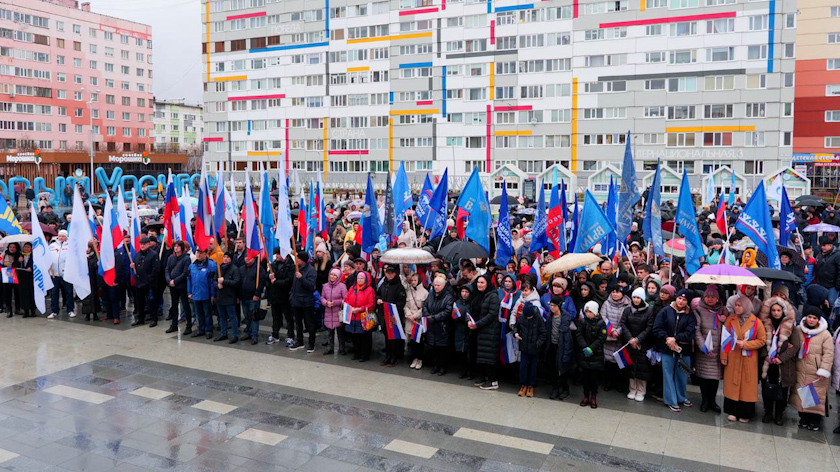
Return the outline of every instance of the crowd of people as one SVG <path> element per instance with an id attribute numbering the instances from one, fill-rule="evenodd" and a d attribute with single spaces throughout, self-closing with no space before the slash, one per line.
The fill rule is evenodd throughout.
<path id="1" fill-rule="evenodd" d="M 658 400 L 675 412 L 694 406 L 685 389 L 689 382 L 700 387 L 700 411 L 726 414 L 729 422 L 751 422 L 760 398 L 763 406 L 762 422 L 782 425 L 787 404 L 799 413 L 799 427 L 817 431 L 829 409 L 830 392 L 840 389 L 840 354 L 834 355 L 838 334 L 835 304 L 840 288 L 840 256 L 835 235 L 822 235 L 818 241 L 819 253 L 813 258 L 809 243 L 796 240 L 781 251 L 782 270 L 795 274 L 799 281 L 768 281 L 767 287 L 688 284 L 679 258 L 653 257 L 636 221 L 628 239 L 626 256 L 602 257 L 600 263 L 567 272 L 550 274 L 531 269 L 537 259 L 543 268 L 554 259 L 549 251 L 529 251 L 531 222 L 516 218 L 512 223 L 514 258 L 499 265 L 492 257 L 449 261 L 440 256 L 428 265 L 382 263 L 381 248 L 364 257 L 354 239 L 359 223 L 350 219 L 354 209 L 328 206 L 329 238 L 314 238 L 311 254 L 302 248 L 284 256 L 278 247 L 269 258 L 251 257 L 234 227 L 225 240 L 202 251 L 179 240 L 170 247 L 163 245 L 155 223 L 144 219 L 139 251 L 131 256 L 128 237 L 116 254 L 116 281 L 112 287 L 98 275 L 96 240 L 87 247 L 92 295 L 77 301 L 72 285 L 62 279 L 68 249 L 65 222 L 47 209 L 38 218 L 58 232 L 50 244 L 53 284 L 47 318 L 84 316 L 85 321 L 155 327 L 168 320 L 167 332 L 186 336 L 206 338 L 208 342 L 284 344 L 291 350 L 315 354 L 320 339 L 324 355 L 348 356 L 359 363 L 378 359 L 384 369 L 401 364 L 442 377 L 451 371 L 483 390 L 499 389 L 499 379 L 518 382 L 518 396 L 535 397 L 541 385 L 550 399 L 567 400 L 574 384 L 582 387 L 581 407 L 597 408 L 599 390 L 625 392 L 629 401 Z M 6 246 L 1 265 L 16 271 L 17 279 L 3 284 L 2 308 L 8 315 L 36 316 L 33 300 L 31 243 Z M 708 250 L 704 264 L 730 263 L 754 268 L 759 257 L 753 248 L 736 249 L 743 235 L 732 229 L 729 234 L 719 234 L 707 208 L 697 218 Z M 436 256 L 437 249 L 459 239 L 455 227 L 437 241 L 407 220 L 392 246 L 424 248 Z M 837 218 L 830 204 L 825 211 L 805 207 L 799 211 L 800 224 Z M 259 326 L 270 316 L 270 336 L 262 339 Z M 722 379 L 723 402 L 717 402 Z"/>

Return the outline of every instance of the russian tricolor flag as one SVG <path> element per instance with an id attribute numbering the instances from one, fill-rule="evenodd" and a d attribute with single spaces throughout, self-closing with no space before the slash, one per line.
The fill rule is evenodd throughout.
<path id="1" fill-rule="evenodd" d="M 213 218 L 215 229 L 218 235 L 224 238 L 226 234 L 226 217 L 225 219 L 226 209 L 225 197 L 226 191 L 223 177 L 223 173 L 220 168 L 217 173 L 216 182 L 216 192 L 214 202 Z"/>
<path id="2" fill-rule="evenodd" d="M 180 215 L 180 207 L 175 189 L 173 178 L 170 169 L 167 185 L 164 203 L 164 228 L 166 232 L 165 240 L 165 244 L 172 248 L 174 239 L 180 239 Z"/>
<path id="3" fill-rule="evenodd" d="M 461 318 L 462 314 L 457 305 L 458 304 L 453 304 L 453 309 L 451 315 L 451 316 L 453 320 L 457 320 Z"/>
<path id="4" fill-rule="evenodd" d="M 501 365 L 508 365 L 516 361 L 516 343 L 514 333 L 509 331 L 508 325 L 505 323 L 501 323 L 501 337 L 500 360 Z"/>
<path id="5" fill-rule="evenodd" d="M 259 257 L 262 251 L 262 246 L 260 236 L 255 203 L 253 193 L 250 184 L 250 179 L 246 171 L 245 185 L 244 208 L 245 218 L 243 231 L 245 235 L 246 250 L 248 259 Z"/>
<path id="6" fill-rule="evenodd" d="M 712 330 L 709 330 L 709 331 L 702 346 L 701 345 L 701 350 L 704 354 L 708 355 L 709 353 L 713 351 L 713 345 Z"/>
<path id="7" fill-rule="evenodd" d="M 721 340 L 721 352 L 727 353 L 731 352 L 735 345 L 737 339 L 734 333 L 731 328 L 726 330 L 725 327 L 722 331 Z"/>
<path id="8" fill-rule="evenodd" d="M 117 216 L 112 204 L 110 196 L 105 202 L 103 225 L 103 229 L 100 241 L 100 251 L 98 269 L 99 274 L 109 286 L 116 286 L 115 278 L 116 274 L 115 267 L 115 250 L 122 242 L 123 236 L 122 231 L 119 225 Z"/>
<path id="9" fill-rule="evenodd" d="M 776 357 L 778 353 L 778 335 L 774 334 L 768 354 L 769 359 L 772 359 Z"/>
<path id="10" fill-rule="evenodd" d="M 191 222 L 194 216 L 190 199 L 189 188 L 187 184 L 185 184 L 183 192 L 182 202 L 179 206 L 180 234 L 182 239 L 189 244 L 191 248 L 195 249 L 195 245 L 191 229 Z"/>
<path id="11" fill-rule="evenodd" d="M 388 340 L 404 340 L 406 336 L 399 317 L 397 306 L 391 303 L 383 303 L 383 310 L 384 314 L 386 331 Z"/>
<path id="12" fill-rule="evenodd" d="M 421 341 L 422 334 L 426 332 L 427 328 L 427 324 L 425 316 L 418 321 L 414 321 L 414 325 L 410 335 L 410 339 L 416 343 L 420 343 Z"/>
<path id="13" fill-rule="evenodd" d="M 622 369 L 634 364 L 633 363 L 632 359 L 627 350 L 627 345 L 626 345 L 612 354 L 619 368 Z"/>
<path id="14" fill-rule="evenodd" d="M 750 341 L 754 339 L 755 335 L 755 325 L 754 325 L 746 332 L 744 337 L 744 341 Z M 753 351 L 752 350 L 742 349 L 742 355 L 745 357 L 752 357 L 753 353 Z"/>
<path id="15" fill-rule="evenodd" d="M 613 329 L 612 322 L 611 324 L 610 320 L 606 320 L 606 332 L 608 336 L 612 333 Z"/>
<path id="16" fill-rule="evenodd" d="M 352 320 L 352 308 L 348 303 L 343 303 L 340 317 L 341 317 L 340 321 L 344 324 L 350 324 Z"/>
<path id="17" fill-rule="evenodd" d="M 797 394 L 800 396 L 802 408 L 811 408 L 820 405 L 821 401 L 819 396 L 813 383 L 810 383 L 806 385 L 797 389 Z"/>
<path id="18" fill-rule="evenodd" d="M 536 257 L 533 263 L 530 268 L 529 273 L 535 276 L 537 286 L 535 287 L 538 289 L 542 289 L 541 270 L 539 259 L 539 257 Z"/>
<path id="19" fill-rule="evenodd" d="M 209 186 L 209 181 L 207 177 L 204 162 L 202 162 L 202 169 L 199 184 L 198 202 L 196 212 L 196 229 L 194 238 L 199 249 L 204 250 L 208 249 L 210 240 L 215 237 L 212 227 L 213 225 L 213 209 L 212 196 Z"/>

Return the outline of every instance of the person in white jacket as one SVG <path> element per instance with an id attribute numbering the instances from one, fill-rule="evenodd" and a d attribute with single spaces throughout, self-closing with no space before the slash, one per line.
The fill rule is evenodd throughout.
<path id="1" fill-rule="evenodd" d="M 66 230 L 60 230 L 56 239 L 52 241 L 49 247 L 52 261 L 50 270 L 54 287 L 52 290 L 51 301 L 51 312 L 48 318 L 53 319 L 57 316 L 60 310 L 59 299 L 59 293 L 62 297 L 69 317 L 75 318 L 73 287 L 71 283 L 64 281 L 63 277 L 69 250 L 69 245 L 67 239 L 68 234 Z"/>

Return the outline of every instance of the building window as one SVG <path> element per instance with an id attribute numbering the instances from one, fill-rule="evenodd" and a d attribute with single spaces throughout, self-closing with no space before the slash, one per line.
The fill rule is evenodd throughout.
<path id="1" fill-rule="evenodd" d="M 744 146 L 749 147 L 761 147 L 765 146 L 765 133 L 762 131 L 753 131 L 751 132 L 745 132 L 745 139 Z"/>
<path id="2" fill-rule="evenodd" d="M 825 137 L 824 147 L 829 148 L 840 148 L 840 136 L 835 136 L 831 137 Z"/>
<path id="3" fill-rule="evenodd" d="M 764 174 L 764 161 L 760 160 L 746 160 L 745 162 L 744 173 L 748 175 L 760 175 Z"/>
<path id="4" fill-rule="evenodd" d="M 703 134 L 703 146 L 710 147 L 726 147 L 732 145 L 732 132 L 707 132 Z"/>

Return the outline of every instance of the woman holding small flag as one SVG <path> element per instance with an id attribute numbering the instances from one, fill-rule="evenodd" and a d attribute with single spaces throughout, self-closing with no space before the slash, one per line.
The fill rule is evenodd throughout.
<path id="1" fill-rule="evenodd" d="M 395 328 L 399 325 L 401 329 L 404 316 L 404 308 L 406 304 L 406 291 L 397 274 L 397 266 L 387 265 L 384 268 L 384 278 L 378 288 L 377 299 L 377 309 L 379 322 L 385 337 L 386 356 L 381 365 L 391 367 L 395 365 L 399 359 L 403 357 L 405 338 L 404 334 L 400 336 L 401 331 Z M 396 314 L 392 311 L 395 306 L 397 310 Z M 386 308 L 388 316 L 386 318 Z"/>
<path id="2" fill-rule="evenodd" d="M 724 366 L 724 412 L 728 414 L 727 420 L 747 423 L 755 416 L 755 404 L 758 399 L 758 380 L 756 374 L 758 370 L 758 350 L 766 344 L 765 330 L 764 326 L 753 313 L 752 302 L 746 297 L 741 296 L 734 301 L 734 312 L 727 318 L 723 329 L 728 330 L 735 341 L 734 347 L 730 350 L 724 349 L 720 356 L 721 362 Z"/>
<path id="3" fill-rule="evenodd" d="M 427 333 L 426 341 L 431 351 L 434 366 L 431 373 L 441 376 L 445 375 L 448 369 L 447 356 L 449 345 L 449 334 L 451 330 L 454 297 L 449 289 L 445 274 L 437 274 L 434 279 L 432 291 L 427 298 L 423 306 L 422 315 L 426 320 Z"/>
<path id="4" fill-rule="evenodd" d="M 723 368 L 720 361 L 721 329 L 728 316 L 726 309 L 721 300 L 720 294 L 716 285 L 711 284 L 706 287 L 703 296 L 695 310 L 696 328 L 694 341 L 697 352 L 694 362 L 696 376 L 698 380 L 701 393 L 701 399 L 700 412 L 706 412 L 711 410 L 717 413 L 721 413 L 721 408 L 716 402 L 716 398 L 720 381 L 723 377 Z"/>
<path id="5" fill-rule="evenodd" d="M 599 316 L 599 307 L 596 301 L 588 301 L 583 308 L 584 316 L 576 322 L 575 338 L 579 355 L 579 360 L 584 397 L 580 403 L 581 407 L 589 406 L 593 409 L 597 408 L 598 378 L 604 369 L 604 346 L 607 336 L 606 322 Z"/>
<path id="6" fill-rule="evenodd" d="M 462 368 L 459 379 L 469 378 L 472 379 L 472 370 L 474 366 L 476 349 L 470 338 L 470 331 L 467 325 L 468 320 L 471 316 L 469 312 L 470 309 L 469 300 L 472 294 L 473 287 L 469 283 L 461 286 L 456 292 L 459 297 L 455 302 L 452 311 L 453 326 L 452 333 L 452 343 L 455 351 L 459 357 Z"/>
<path id="7" fill-rule="evenodd" d="M 674 412 L 681 412 L 680 404 L 686 407 L 694 406 L 686 396 L 687 373 L 685 368 L 690 369 L 691 355 L 696 328 L 696 320 L 690 309 L 689 302 L 690 290 L 682 289 L 677 292 L 673 302 L 661 309 L 657 314 L 654 322 L 653 331 L 656 341 L 656 349 L 661 354 L 663 394 L 663 402 Z"/>
<path id="8" fill-rule="evenodd" d="M 650 376 L 651 365 L 646 353 L 653 345 L 653 337 L 652 332 L 654 317 L 652 309 L 645 300 L 645 289 L 637 288 L 632 292 L 631 305 L 625 308 L 620 320 L 620 330 L 619 343 L 623 346 L 619 351 L 623 350 L 628 354 L 632 363 L 625 368 L 629 377 L 629 392 L 626 398 L 640 402 L 645 400 L 647 380 Z"/>
<path id="9" fill-rule="evenodd" d="M 429 294 L 428 290 L 420 283 L 420 277 L 418 273 L 411 273 L 406 279 L 405 287 L 406 293 L 406 302 L 404 310 L 405 316 L 405 332 L 410 334 L 415 324 L 413 320 L 421 318 L 423 305 Z M 424 345 L 413 340 L 408 340 L 409 355 L 412 359 L 410 368 L 418 370 L 422 369 L 422 359 L 424 351 Z"/>
<path id="10" fill-rule="evenodd" d="M 496 366 L 499 355 L 499 318 L 500 302 L 498 294 L 492 287 L 490 278 L 487 274 L 477 277 L 475 284 L 476 289 L 470 302 L 470 314 L 473 320 L 468 322 L 468 327 L 476 333 L 476 344 L 477 348 L 476 367 L 479 377 L 475 385 L 484 390 L 498 390 L 498 384 L 496 377 Z"/>
<path id="11" fill-rule="evenodd" d="M 819 308 L 812 306 L 807 306 L 804 310 L 804 315 L 798 328 L 794 332 L 794 344 L 800 345 L 796 366 L 796 375 L 795 392 L 790 395 L 790 402 L 797 410 L 800 416 L 799 427 L 819 432 L 821 419 L 828 414 L 828 388 L 834 356 L 834 344 L 828 329 L 827 321 L 822 317 Z"/>
<path id="12" fill-rule="evenodd" d="M 606 377 L 604 390 L 607 391 L 614 389 L 622 393 L 627 391 L 625 384 L 624 378 L 621 374 L 616 361 L 613 355 L 620 346 L 619 339 L 621 335 L 621 319 L 625 309 L 631 305 L 630 298 L 625 295 L 622 287 L 616 283 L 612 285 L 608 288 L 608 297 L 601 306 L 600 313 L 606 324 L 607 334 L 607 339 L 604 346 L 604 355 L 606 363 L 605 376 Z"/>
<path id="13" fill-rule="evenodd" d="M 796 382 L 796 357 L 802 347 L 796 344 L 797 336 L 791 337 L 793 324 L 786 328 L 788 321 L 787 315 L 792 312 L 792 308 L 780 298 L 774 296 L 770 301 L 768 320 L 764 320 L 764 308 L 762 308 L 762 319 L 765 323 L 765 329 L 770 339 L 768 346 L 768 354 L 765 358 L 762 368 L 762 398 L 765 412 L 762 418 L 762 423 L 769 423 L 772 419 L 779 426 L 784 425 L 783 414 L 788 401 L 790 389 Z"/>
<path id="14" fill-rule="evenodd" d="M 340 321 L 340 317 L 343 301 L 347 294 L 347 289 L 344 283 L 341 282 L 341 271 L 337 268 L 331 268 L 329 275 L 328 282 L 323 285 L 321 291 L 321 303 L 325 310 L 324 322 L 328 332 L 328 348 L 323 355 L 328 355 L 334 353 L 335 339 L 337 335 L 339 347 L 339 355 L 346 355 L 345 344 L 345 331 Z"/>
<path id="15" fill-rule="evenodd" d="M 345 325 L 345 330 L 353 336 L 354 355 L 352 360 L 358 360 L 363 363 L 370 359 L 372 345 L 372 328 L 366 328 L 365 323 L 368 312 L 374 311 L 376 294 L 370 284 L 370 275 L 363 271 L 356 274 L 355 283 L 349 291 L 343 302 L 350 306 L 352 316 L 349 324 Z"/>

